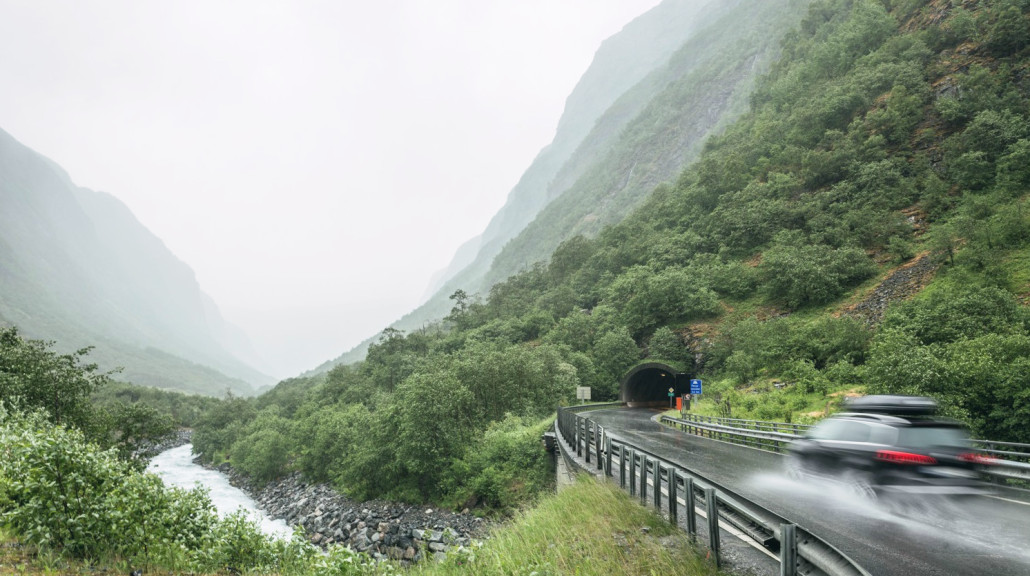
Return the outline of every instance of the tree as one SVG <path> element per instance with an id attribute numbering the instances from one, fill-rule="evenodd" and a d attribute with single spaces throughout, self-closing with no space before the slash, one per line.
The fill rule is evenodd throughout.
<path id="1" fill-rule="evenodd" d="M 619 382 L 626 371 L 640 360 L 640 350 L 626 328 L 608 332 L 599 337 L 593 349 L 593 355 L 597 364 L 599 378 L 603 380 L 607 387 L 601 391 L 601 399 L 614 399 L 618 397 Z"/>
<path id="2" fill-rule="evenodd" d="M 95 363 L 84 363 L 84 359 L 93 348 L 87 347 L 70 354 L 58 354 L 51 349 L 55 342 L 22 339 L 16 327 L 0 329 L 0 398 L 18 398 L 24 409 L 40 408 L 46 410 L 53 422 L 79 428 L 95 439 L 103 435 L 103 422 L 98 419 L 90 399 L 90 395 L 109 382 L 112 372 L 100 373 Z"/>
<path id="3" fill-rule="evenodd" d="M 428 499 L 439 484 L 446 464 L 462 455 L 472 439 L 479 424 L 473 421 L 472 415 L 476 413 L 473 393 L 448 370 L 437 370 L 414 373 L 397 388 L 399 427 L 394 445 L 398 462 L 408 470 L 415 481 L 422 498 Z"/>
<path id="4" fill-rule="evenodd" d="M 792 309 L 808 304 L 819 304 L 829 302 L 840 295 L 847 286 L 871 276 L 875 271 L 876 267 L 860 249 L 849 247 L 835 249 L 826 245 L 787 246 L 779 245 L 766 251 L 759 267 L 760 276 L 771 297 L 784 300 Z"/>
<path id="5" fill-rule="evenodd" d="M 648 355 L 652 358 L 670 361 L 681 365 L 681 367 L 689 370 L 693 364 L 693 356 L 691 351 L 684 343 L 682 337 L 667 326 L 662 326 L 656 330 L 652 336 L 648 345 Z"/>

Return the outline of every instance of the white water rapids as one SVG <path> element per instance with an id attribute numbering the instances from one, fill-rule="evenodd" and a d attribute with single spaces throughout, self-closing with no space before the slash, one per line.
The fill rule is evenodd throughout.
<path id="1" fill-rule="evenodd" d="M 241 490 L 231 485 L 227 477 L 218 471 L 207 469 L 193 462 L 192 445 L 188 444 L 161 453 L 152 459 L 147 470 L 160 476 L 166 485 L 190 489 L 199 484 L 208 489 L 210 497 L 220 516 L 225 516 L 243 508 L 253 520 L 257 521 L 263 532 L 272 536 L 289 537 L 293 532 L 284 521 L 271 519 L 259 510 L 254 500 Z"/>

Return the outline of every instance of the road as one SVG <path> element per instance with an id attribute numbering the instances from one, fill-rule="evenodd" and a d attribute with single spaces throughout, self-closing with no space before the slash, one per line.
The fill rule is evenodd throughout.
<path id="1" fill-rule="evenodd" d="M 907 503 L 901 508 L 860 500 L 835 485 L 802 484 L 788 480 L 781 472 L 783 458 L 776 454 L 690 435 L 652 422 L 653 410 L 624 408 L 593 411 L 583 414 L 605 427 L 608 432 L 709 479 L 816 534 L 845 553 L 875 576 L 952 575 L 1030 576 L 1030 504 L 986 496 L 971 496 L 960 499 L 924 499 Z"/>

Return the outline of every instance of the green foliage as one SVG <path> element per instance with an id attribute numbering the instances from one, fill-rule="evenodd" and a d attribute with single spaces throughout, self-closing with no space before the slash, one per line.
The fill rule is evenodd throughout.
<path id="1" fill-rule="evenodd" d="M 929 395 L 938 398 L 950 414 L 967 419 L 980 436 L 1000 440 L 1023 441 L 1027 438 L 1024 427 L 1020 425 L 1030 413 L 1026 392 L 1026 358 L 1030 357 L 1030 312 L 1016 303 L 1010 293 L 992 286 L 943 284 L 930 291 L 923 297 L 893 308 L 871 347 L 868 368 L 870 391 Z"/>
<path id="2" fill-rule="evenodd" d="M 434 487 L 438 485 L 443 471 L 440 464 L 449 462 L 461 456 L 473 436 L 476 424 L 472 419 L 475 408 L 475 396 L 469 388 L 461 383 L 453 373 L 445 369 L 417 374 L 404 382 L 398 392 L 398 406 L 400 427 L 397 431 L 397 458 L 403 462 L 417 483 L 419 491 L 423 498 L 430 496 Z"/>
<path id="3" fill-rule="evenodd" d="M 821 304 L 831 301 L 841 295 L 846 288 L 871 276 L 876 270 L 875 266 L 861 250 L 854 248 L 835 249 L 825 245 L 811 245 L 797 246 L 786 245 L 775 247 L 765 252 L 759 268 L 759 275 L 770 297 L 784 302 L 793 309 L 809 304 Z"/>
<path id="4" fill-rule="evenodd" d="M 894 307 L 884 321 L 884 331 L 896 329 L 915 338 L 918 345 L 945 344 L 991 334 L 1020 333 L 1026 329 L 1027 311 L 1019 306 L 1010 293 L 997 287 L 969 285 L 942 285 L 926 293 L 924 297 L 900 304 Z"/>
<path id="5" fill-rule="evenodd" d="M 655 331 L 648 344 L 648 357 L 665 360 L 685 367 L 688 372 L 694 363 L 693 353 L 685 344 L 681 336 L 667 326 L 662 326 Z"/>
<path id="6" fill-rule="evenodd" d="M 543 218 L 526 232 L 557 248 L 546 265 L 534 262 L 520 239 L 504 250 L 493 273 L 521 269 L 482 296 L 456 290 L 447 320 L 410 334 L 387 329 L 362 364 L 335 369 L 323 377 L 285 382 L 258 400 L 226 399 L 197 422 L 195 444 L 210 460 L 225 458 L 263 478 L 295 468 L 359 497 L 394 497 L 511 509 L 530 495 L 517 487 L 517 468 L 533 479 L 543 468 L 529 454 L 531 424 L 572 398 L 576 385 L 592 386 L 595 400 L 616 399 L 620 378 L 643 357 L 688 365 L 700 354 L 699 373 L 715 383 L 710 411 L 774 419 L 808 418 L 836 405 L 845 389 L 936 394 L 951 414 L 969 419 L 980 433 L 1015 439 L 1028 410 L 1025 395 L 1026 308 L 1013 294 L 1025 295 L 1029 228 L 1025 205 L 1030 176 L 1030 112 L 1020 25 L 1027 6 L 1005 0 L 955 4 L 941 13 L 918 1 L 815 0 L 800 27 L 782 39 L 782 58 L 755 85 L 748 112 L 705 144 L 697 160 L 672 183 L 663 184 L 621 222 L 604 227 L 578 192 L 554 200 L 578 224 Z M 925 295 L 893 306 L 880 327 L 846 317 L 845 299 L 899 263 L 920 258 L 927 251 L 940 270 Z M 676 333 L 700 334 L 698 350 L 687 350 Z M 665 112 L 649 108 L 640 115 L 659 126 Z M 637 126 L 626 137 L 645 138 Z M 616 191 L 604 201 L 624 202 Z"/>
<path id="7" fill-rule="evenodd" d="M 553 471 L 548 464 L 550 456 L 540 449 L 540 437 L 553 423 L 552 417 L 536 423 L 509 414 L 505 419 L 492 423 L 485 432 L 473 450 L 469 450 L 461 460 L 455 463 L 451 477 L 455 479 L 468 478 L 472 479 L 464 489 L 455 490 L 459 502 L 473 502 L 501 512 L 511 512 L 533 499 L 551 484 Z"/>
<path id="8" fill-rule="evenodd" d="M 218 400 L 210 396 L 190 395 L 184 393 L 163 390 L 116 381 L 111 381 L 99 388 L 92 396 L 93 405 L 112 411 L 122 409 L 121 407 L 132 407 L 144 405 L 156 411 L 162 418 L 169 417 L 172 425 L 189 428 L 195 424 L 202 413 L 216 404 Z"/>
<path id="9" fill-rule="evenodd" d="M 618 383 L 627 370 L 639 361 L 641 353 L 635 342 L 626 329 L 610 331 L 600 337 L 595 345 L 593 355 L 602 379 L 608 386 L 601 390 L 597 400 L 603 401 L 618 398 Z"/>
<path id="10" fill-rule="evenodd" d="M 53 342 L 23 339 L 16 328 L 0 328 L 0 397 L 7 399 L 17 399 L 24 409 L 44 409 L 53 423 L 74 426 L 97 435 L 101 433 L 102 424 L 97 421 L 90 400 L 91 394 L 109 381 L 109 373 L 98 373 L 97 364 L 83 364 L 84 357 L 90 352 L 91 348 L 84 348 L 72 354 L 58 354 L 52 351 Z"/>
<path id="11" fill-rule="evenodd" d="M 103 451 L 87 441 L 80 431 L 47 424 L 39 413 L 27 415 L 9 412 L 0 404 L 0 446 L 4 447 L 0 467 L 0 477 L 3 494 L 0 520 L 27 541 L 42 548 L 78 557 L 94 558 L 117 554 L 146 563 L 156 555 L 167 555 L 177 548 L 198 546 L 214 523 L 213 508 L 205 493 L 197 491 L 167 490 L 156 476 L 138 473 L 117 457 L 113 450 Z"/>

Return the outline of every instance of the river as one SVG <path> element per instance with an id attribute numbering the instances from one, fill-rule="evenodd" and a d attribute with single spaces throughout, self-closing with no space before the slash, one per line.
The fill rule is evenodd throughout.
<path id="1" fill-rule="evenodd" d="M 242 508 L 254 519 L 258 522 L 263 532 L 272 536 L 289 537 L 293 532 L 284 521 L 271 519 L 258 509 L 255 501 L 244 492 L 230 484 L 227 477 L 218 471 L 207 469 L 193 462 L 192 445 L 188 444 L 161 453 L 152 459 L 147 470 L 160 476 L 166 485 L 192 489 L 198 483 L 209 490 L 210 497 L 220 516 L 225 516 Z"/>

